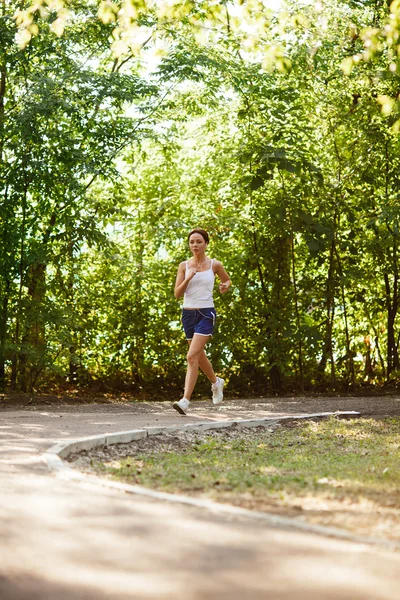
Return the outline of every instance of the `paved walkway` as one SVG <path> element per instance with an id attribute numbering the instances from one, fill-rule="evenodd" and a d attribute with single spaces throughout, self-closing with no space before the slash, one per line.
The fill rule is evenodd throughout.
<path id="1" fill-rule="evenodd" d="M 171 412 L 169 405 L 164 403 L 124 405 L 49 406 L 18 410 L 0 409 L 0 600 L 68 600 L 143 599 L 172 600 L 247 599 L 398 600 L 400 585 L 400 554 L 296 531 L 280 529 L 241 518 L 213 514 L 193 507 L 178 505 L 128 495 L 87 482 L 63 481 L 48 472 L 41 453 L 55 442 L 95 434 L 136 428 L 210 420 L 220 420 L 316 412 L 315 401 L 297 399 L 273 400 L 230 401 L 217 409 L 199 401 L 190 417 L 185 418 Z M 363 413 L 380 412 L 380 399 L 318 399 L 318 411 L 341 410 L 358 410 Z M 383 399 L 392 414 L 400 414 L 400 399 Z"/>

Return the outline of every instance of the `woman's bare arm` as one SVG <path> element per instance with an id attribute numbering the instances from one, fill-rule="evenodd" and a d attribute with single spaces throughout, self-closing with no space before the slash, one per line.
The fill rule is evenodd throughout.
<path id="1" fill-rule="evenodd" d="M 196 269 L 191 268 L 189 269 L 187 278 L 185 278 L 186 262 L 182 262 L 179 266 L 175 284 L 174 292 L 175 298 L 179 298 L 183 296 L 187 288 L 189 283 L 193 277 L 196 273 Z"/>
<path id="2" fill-rule="evenodd" d="M 215 261 L 216 266 L 215 271 L 215 272 L 218 276 L 220 280 L 219 289 L 220 293 L 222 294 L 228 291 L 231 286 L 232 283 L 230 278 L 228 274 L 225 270 L 221 262 L 219 261 Z"/>

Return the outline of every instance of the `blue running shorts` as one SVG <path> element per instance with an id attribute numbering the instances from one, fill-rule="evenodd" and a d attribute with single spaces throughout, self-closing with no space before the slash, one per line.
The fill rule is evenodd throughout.
<path id="1" fill-rule="evenodd" d="M 192 340 L 195 333 L 204 336 L 212 336 L 216 320 L 216 312 L 214 308 L 190 309 L 182 309 L 182 322 L 186 337 L 187 340 Z"/>

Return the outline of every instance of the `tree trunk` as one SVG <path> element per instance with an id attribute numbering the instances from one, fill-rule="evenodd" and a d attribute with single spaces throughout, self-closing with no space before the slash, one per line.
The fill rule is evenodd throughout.
<path id="1" fill-rule="evenodd" d="M 3 161 L 4 131 L 4 114 L 5 106 L 4 102 L 6 91 L 6 69 L 5 65 L 0 65 L 0 162 L 4 162 Z"/>
<path id="2" fill-rule="evenodd" d="M 4 392 L 6 386 L 5 367 L 5 350 L 6 346 L 7 326 L 8 313 L 9 291 L 9 282 L 7 282 L 7 288 L 5 291 L 2 302 L 2 310 L 0 318 L 0 392 Z"/>
<path id="3" fill-rule="evenodd" d="M 398 350 L 395 333 L 395 321 L 398 309 L 398 277 L 397 254 L 397 246 L 396 241 L 393 237 L 393 269 L 394 273 L 393 278 L 393 292 L 391 289 L 389 277 L 389 273 L 384 273 L 385 290 L 386 294 L 387 326 L 387 379 L 389 379 L 392 372 L 399 369 L 399 359 Z"/>
<path id="4" fill-rule="evenodd" d="M 303 342 L 302 337 L 300 315 L 298 303 L 297 278 L 296 270 L 295 255 L 293 220 L 292 212 L 291 209 L 289 214 L 290 220 L 290 234 L 291 254 L 292 276 L 294 303 L 296 319 L 296 332 L 298 336 L 298 364 L 300 379 L 300 390 L 304 392 L 304 381 L 302 347 Z"/>
<path id="5" fill-rule="evenodd" d="M 22 222 L 20 243 L 19 264 L 19 282 L 15 329 L 14 336 L 14 350 L 12 355 L 11 378 L 11 385 L 12 389 L 17 389 L 18 371 L 18 361 L 20 357 L 18 350 L 20 342 L 20 336 L 22 312 L 22 296 L 24 280 L 24 271 L 26 267 L 25 262 L 26 224 L 27 202 L 28 184 L 29 186 L 26 170 L 24 167 L 24 188 L 22 200 Z"/>
<path id="6" fill-rule="evenodd" d="M 268 324 L 269 334 L 274 338 L 274 344 L 270 351 L 269 356 L 270 374 L 272 389 L 273 393 L 281 393 L 283 388 L 283 377 L 279 362 L 286 354 L 287 349 L 284 347 L 283 330 L 287 316 L 284 311 L 287 301 L 284 295 L 285 289 L 288 290 L 290 283 L 290 236 L 282 235 L 275 238 L 274 245 L 275 253 L 273 263 L 276 267 L 275 274 L 271 281 L 272 285 L 270 304 L 270 316 L 273 320 L 274 326 Z"/>
<path id="7" fill-rule="evenodd" d="M 33 383 L 37 377 L 37 372 L 42 369 L 45 351 L 45 331 L 44 322 L 41 315 L 41 311 L 45 297 L 46 271 L 46 265 L 42 263 L 37 263 L 31 267 L 29 274 L 29 280 L 28 295 L 30 299 L 29 314 L 29 318 L 23 338 L 19 355 L 19 386 L 22 392 L 28 392 L 32 391 Z"/>
<path id="8" fill-rule="evenodd" d="M 328 276 L 326 286 L 326 323 L 325 336 L 321 359 L 318 368 L 318 373 L 321 377 L 324 374 L 329 358 L 331 362 L 331 386 L 335 387 L 336 383 L 334 359 L 333 354 L 332 334 L 335 308 L 335 291 L 334 272 L 335 268 L 334 264 L 335 244 L 334 239 L 331 244 L 329 262 Z"/>
<path id="9" fill-rule="evenodd" d="M 364 380 L 366 379 L 369 383 L 373 377 L 374 373 L 374 372 L 371 355 L 371 345 L 370 338 L 371 337 L 367 336 L 364 339 L 364 343 L 366 348 L 365 357 L 365 359 Z"/>
<path id="10" fill-rule="evenodd" d="M 6 383 L 5 378 L 5 349 L 7 330 L 8 303 L 9 299 L 9 290 L 10 282 L 6 281 L 6 289 L 2 301 L 2 313 L 0 317 L 0 392 L 4 391 Z M 4 127 L 4 101 L 6 90 L 6 70 L 5 65 L 0 65 L 0 163 L 3 162 Z M 4 17 L 5 7 L 3 4 L 2 14 Z"/>
<path id="11" fill-rule="evenodd" d="M 340 257 L 335 243 L 335 253 L 339 270 L 340 276 L 340 285 L 342 300 L 343 312 L 345 327 L 346 349 L 346 353 L 347 375 L 350 381 L 350 387 L 354 392 L 355 386 L 355 373 L 353 356 L 351 348 L 350 340 L 350 336 L 348 324 L 347 305 L 345 295 L 344 278 L 344 274 Z"/>
<path id="12" fill-rule="evenodd" d="M 66 302 L 70 309 L 71 314 L 75 315 L 75 262 L 73 238 L 73 232 L 70 230 L 70 239 L 67 250 L 69 263 L 69 268 L 67 284 L 64 289 L 66 297 Z M 77 383 L 79 378 L 79 361 L 77 358 L 77 353 L 79 345 L 79 338 L 75 318 L 72 319 L 71 326 L 71 336 L 72 342 L 69 347 L 69 375 L 68 380 L 73 383 Z"/>

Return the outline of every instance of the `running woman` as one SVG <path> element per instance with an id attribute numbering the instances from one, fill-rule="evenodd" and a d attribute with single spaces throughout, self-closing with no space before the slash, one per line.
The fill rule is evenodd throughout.
<path id="1" fill-rule="evenodd" d="M 231 281 L 221 262 L 206 256 L 206 251 L 209 241 L 208 233 L 202 229 L 193 229 L 188 236 L 189 248 L 193 256 L 188 260 L 180 263 L 177 274 L 174 293 L 176 298 L 184 297 L 182 316 L 182 323 L 189 346 L 187 357 L 187 369 L 184 394 L 182 399 L 174 403 L 173 407 L 181 414 L 186 415 L 197 379 L 199 367 L 211 382 L 213 403 L 217 405 L 222 403 L 224 380 L 216 376 L 204 349 L 213 333 L 216 317 L 213 299 L 213 291 L 215 275 L 219 277 L 220 282 L 219 287 L 220 294 L 228 291 L 231 285 Z"/>

